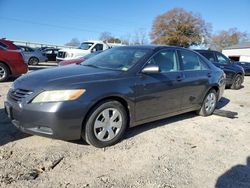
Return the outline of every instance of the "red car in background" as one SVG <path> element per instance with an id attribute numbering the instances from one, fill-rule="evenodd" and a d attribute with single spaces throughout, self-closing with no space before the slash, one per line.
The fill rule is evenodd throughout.
<path id="1" fill-rule="evenodd" d="M 79 64 L 92 57 L 93 57 L 98 54 L 102 52 L 103 51 L 97 51 L 92 53 L 91 53 L 83 57 L 75 59 L 69 60 L 65 60 L 60 62 L 59 65 L 59 66 L 63 66 L 73 64 Z"/>
<path id="2" fill-rule="evenodd" d="M 0 39 L 0 82 L 6 81 L 10 76 L 18 76 L 27 72 L 28 71 L 28 67 L 26 63 L 24 61 L 22 54 L 14 44 L 10 41 L 4 40 L 5 39 Z"/>
<path id="3" fill-rule="evenodd" d="M 17 46 L 14 44 L 12 43 L 14 42 L 4 39 L 0 39 L 0 46 L 6 49 L 13 50 L 19 50 Z"/>

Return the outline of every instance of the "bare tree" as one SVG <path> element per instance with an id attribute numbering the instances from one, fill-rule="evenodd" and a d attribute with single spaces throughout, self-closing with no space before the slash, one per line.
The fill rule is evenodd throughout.
<path id="1" fill-rule="evenodd" d="M 121 39 L 118 38 L 113 36 L 111 33 L 107 32 L 103 32 L 103 34 L 102 32 L 99 38 L 100 40 L 105 41 L 111 43 L 121 43 Z"/>
<path id="2" fill-rule="evenodd" d="M 138 45 L 142 45 L 148 43 L 147 36 L 147 34 L 144 28 L 139 28 L 141 29 L 136 30 L 132 40 L 132 44 Z"/>
<path id="3" fill-rule="evenodd" d="M 107 41 L 112 38 L 113 38 L 112 34 L 109 32 L 102 32 L 100 35 L 99 40 L 106 41 Z"/>
<path id="4" fill-rule="evenodd" d="M 204 44 L 208 41 L 210 34 L 211 25 L 205 22 L 199 14 L 194 14 L 193 12 L 189 12 L 183 9 L 179 8 L 175 8 L 157 17 L 156 18 L 153 24 L 152 31 L 150 35 L 153 43 L 160 44 L 174 45 L 179 46 L 186 47 Z"/>
<path id="5" fill-rule="evenodd" d="M 248 40 L 248 34 L 245 32 L 238 31 L 238 29 L 236 28 L 229 28 L 231 29 L 220 31 L 219 33 L 212 36 L 211 39 L 210 46 L 209 44 L 210 49 L 221 51 L 225 48 L 239 43 Z"/>
<path id="6" fill-rule="evenodd" d="M 72 38 L 72 39 L 64 45 L 69 46 L 79 46 L 80 44 L 80 42 L 78 38 Z"/>

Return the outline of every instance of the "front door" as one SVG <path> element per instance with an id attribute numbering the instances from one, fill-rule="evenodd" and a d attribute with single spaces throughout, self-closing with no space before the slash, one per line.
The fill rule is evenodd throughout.
<path id="1" fill-rule="evenodd" d="M 229 59 L 224 56 L 224 55 L 217 52 L 215 52 L 217 60 L 216 66 L 220 68 L 225 72 L 226 76 L 226 82 L 229 84 L 231 84 L 234 78 L 235 72 L 234 68 L 233 68 L 231 63 Z"/>
<path id="2" fill-rule="evenodd" d="M 179 69 L 179 65 L 176 51 L 171 49 L 170 51 L 166 49 L 156 53 L 149 61 L 147 64 L 155 64 L 159 66 L 161 72 L 157 73 L 146 74 L 140 73 L 138 77 L 136 85 L 136 121 L 142 121 L 142 120 L 159 116 L 174 112 L 180 110 L 181 101 L 183 93 L 182 86 L 182 73 Z"/>

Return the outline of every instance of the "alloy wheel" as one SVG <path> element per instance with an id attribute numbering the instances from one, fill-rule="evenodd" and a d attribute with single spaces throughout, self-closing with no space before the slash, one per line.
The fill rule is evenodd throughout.
<path id="1" fill-rule="evenodd" d="M 242 84 L 242 80 L 241 76 L 238 76 L 235 81 L 235 86 L 236 88 L 240 88 L 241 84 Z"/>
<path id="2" fill-rule="evenodd" d="M 216 104 L 216 99 L 217 101 L 215 93 L 209 93 L 207 96 L 205 103 L 205 109 L 207 113 L 211 113 L 214 109 Z"/>
<path id="3" fill-rule="evenodd" d="M 0 79 L 4 78 L 6 76 L 6 72 L 4 68 L 2 67 L 0 67 Z"/>

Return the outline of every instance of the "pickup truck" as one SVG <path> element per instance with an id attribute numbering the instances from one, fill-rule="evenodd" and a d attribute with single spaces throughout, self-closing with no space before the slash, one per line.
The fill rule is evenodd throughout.
<path id="1" fill-rule="evenodd" d="M 111 46 L 106 43 L 102 41 L 86 41 L 82 43 L 81 43 L 79 47 L 75 49 L 63 49 L 59 50 L 56 58 L 57 62 L 59 62 L 65 60 L 70 60 L 79 58 L 89 54 L 93 52 L 106 50 L 107 49 L 111 48 Z"/>

